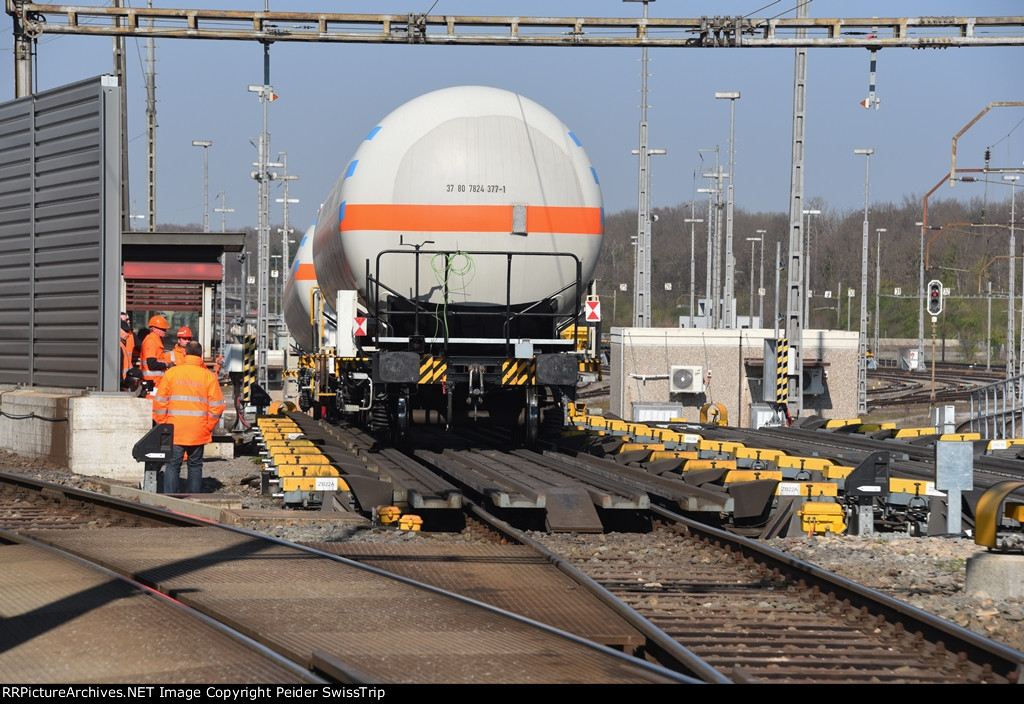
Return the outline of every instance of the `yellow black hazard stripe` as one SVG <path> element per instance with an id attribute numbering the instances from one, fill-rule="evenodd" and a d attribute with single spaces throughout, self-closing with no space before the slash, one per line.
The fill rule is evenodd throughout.
<path id="1" fill-rule="evenodd" d="M 440 383 L 448 372 L 448 362 L 446 358 L 427 355 L 423 355 L 420 364 L 419 384 L 431 384 Z"/>
<path id="2" fill-rule="evenodd" d="M 777 341 L 777 348 L 776 363 L 777 367 L 776 376 L 776 392 L 775 396 L 777 404 L 783 405 L 788 403 L 788 388 L 789 386 L 788 373 L 789 360 L 788 359 L 789 351 L 788 338 L 779 338 Z"/>
<path id="3" fill-rule="evenodd" d="M 530 385 L 535 385 L 536 365 L 535 359 L 507 359 L 502 362 L 501 367 L 501 385 L 507 386 Z"/>
<path id="4" fill-rule="evenodd" d="M 243 339 L 243 370 L 242 397 L 246 403 L 250 403 L 252 399 L 252 388 L 257 382 L 257 369 L 256 362 L 257 340 L 256 335 L 245 335 Z"/>

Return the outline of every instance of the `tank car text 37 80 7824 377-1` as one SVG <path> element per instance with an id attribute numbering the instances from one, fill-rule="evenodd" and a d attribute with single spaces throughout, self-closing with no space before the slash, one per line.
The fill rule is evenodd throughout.
<path id="1" fill-rule="evenodd" d="M 408 428 L 414 409 L 437 413 L 449 426 L 482 413 L 515 431 L 527 445 L 536 440 L 542 407 L 549 400 L 554 411 L 565 414 L 581 379 L 589 378 L 596 367 L 596 330 L 585 326 L 584 306 L 602 245 L 604 212 L 598 178 L 579 140 L 553 113 L 519 94 L 495 88 L 474 86 L 443 89 L 421 96 L 396 109 L 372 129 L 321 206 L 317 221 L 300 245 L 286 292 L 286 323 L 305 355 L 299 373 L 300 407 L 327 418 L 353 415 L 370 424 L 386 425 L 399 438 Z"/>

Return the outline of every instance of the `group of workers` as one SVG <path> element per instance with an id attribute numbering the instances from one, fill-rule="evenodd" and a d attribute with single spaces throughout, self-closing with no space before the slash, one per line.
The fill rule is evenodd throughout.
<path id="1" fill-rule="evenodd" d="M 122 356 L 122 389 L 141 392 L 144 387 L 146 395 L 152 398 L 153 407 L 152 416 L 155 424 L 170 424 L 174 427 L 172 455 L 164 467 L 163 494 L 179 493 L 181 463 L 188 464 L 184 493 L 201 493 L 204 446 L 212 441 L 212 432 L 220 421 L 226 405 L 217 375 L 208 369 L 203 359 L 202 344 L 192 339 L 191 329 L 182 326 L 177 332 L 177 343 L 169 352 L 165 349 L 163 340 L 170 326 L 164 316 L 154 315 L 148 321 L 149 332 L 143 340 L 138 354 L 139 368 L 135 368 L 134 357 L 135 342 L 128 314 L 121 313 L 120 345 Z"/>

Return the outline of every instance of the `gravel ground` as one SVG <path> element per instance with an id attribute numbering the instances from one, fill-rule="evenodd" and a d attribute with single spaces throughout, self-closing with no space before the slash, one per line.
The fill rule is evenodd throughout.
<path id="1" fill-rule="evenodd" d="M 1024 653 L 1024 599 L 996 600 L 983 595 L 966 595 L 965 590 L 967 558 L 985 550 L 967 538 L 912 538 L 904 534 L 880 533 L 870 537 L 846 536 L 807 537 L 803 536 L 766 541 L 769 545 L 794 557 L 820 566 L 1018 650 Z M 253 521 L 244 528 L 294 542 L 345 540 L 458 541 L 472 540 L 472 536 L 457 534 L 433 534 L 351 526 L 325 521 L 270 522 Z M 259 494 L 259 463 L 250 457 L 238 457 L 232 460 L 210 460 L 205 463 L 203 491 L 240 495 L 246 509 L 279 508 L 279 502 Z M 76 475 L 40 460 L 26 458 L 0 451 L 0 471 L 23 474 L 88 490 L 103 491 L 110 481 Z M 632 535 L 638 560 L 654 559 L 660 546 L 641 535 Z"/>

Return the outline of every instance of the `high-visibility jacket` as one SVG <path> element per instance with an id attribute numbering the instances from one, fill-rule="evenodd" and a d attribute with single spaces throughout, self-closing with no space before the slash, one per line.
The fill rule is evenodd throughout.
<path id="1" fill-rule="evenodd" d="M 170 360 L 165 351 L 162 338 L 154 332 L 150 332 L 143 340 L 140 355 L 140 364 L 145 380 L 153 382 L 154 386 L 158 384 L 164 373 L 167 364 Z M 151 370 L 149 362 L 153 358 L 158 364 Z"/>
<path id="2" fill-rule="evenodd" d="M 129 370 L 133 368 L 133 364 L 131 356 L 131 351 L 127 345 L 125 340 L 120 340 L 121 360 L 121 382 L 123 387 L 126 374 Z"/>
<path id="3" fill-rule="evenodd" d="M 179 345 L 175 345 L 171 350 L 170 355 L 170 360 L 176 365 L 182 364 L 186 356 L 184 348 Z"/>
<path id="4" fill-rule="evenodd" d="M 153 418 L 156 423 L 171 423 L 174 427 L 173 444 L 178 445 L 202 445 L 212 441 L 212 432 L 222 417 L 226 404 L 217 378 L 206 367 L 201 357 L 194 355 L 187 355 L 183 364 L 169 369 L 162 377 L 153 400 Z"/>

